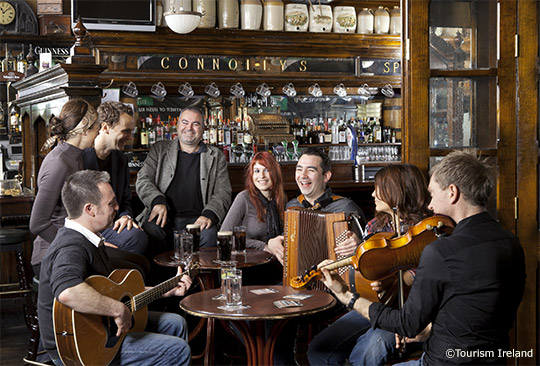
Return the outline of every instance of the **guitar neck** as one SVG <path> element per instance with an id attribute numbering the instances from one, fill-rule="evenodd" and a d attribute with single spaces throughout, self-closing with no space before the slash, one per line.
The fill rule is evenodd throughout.
<path id="1" fill-rule="evenodd" d="M 146 306 L 150 303 L 159 298 L 164 294 L 177 286 L 177 285 L 180 280 L 186 273 L 183 273 L 161 283 L 133 297 L 133 303 L 135 308 L 131 311 L 135 312 L 142 308 Z"/>

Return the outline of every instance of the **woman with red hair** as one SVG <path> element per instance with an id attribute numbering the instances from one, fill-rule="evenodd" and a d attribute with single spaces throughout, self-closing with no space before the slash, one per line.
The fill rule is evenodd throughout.
<path id="1" fill-rule="evenodd" d="M 286 201 L 286 197 L 283 187 L 283 181 L 280 166 L 270 152 L 259 152 L 252 159 L 245 172 L 245 189 L 237 195 L 222 225 L 221 230 L 232 231 L 235 226 L 246 226 L 246 247 L 271 252 L 268 244 L 273 240 L 281 242 L 283 238 L 283 218 Z"/>

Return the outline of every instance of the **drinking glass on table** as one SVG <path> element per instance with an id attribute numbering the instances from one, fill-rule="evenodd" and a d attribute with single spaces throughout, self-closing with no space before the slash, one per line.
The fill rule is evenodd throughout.
<path id="1" fill-rule="evenodd" d="M 189 233 L 185 231 L 174 231 L 174 258 L 182 265 L 186 268 L 192 260 L 193 254 L 193 236 Z"/>
<path id="2" fill-rule="evenodd" d="M 189 224 L 187 225 L 186 226 L 187 232 L 191 234 L 193 237 L 193 253 L 197 253 L 199 252 L 200 244 L 200 225 L 198 224 Z"/>
<path id="3" fill-rule="evenodd" d="M 218 246 L 218 261 L 231 261 L 232 244 L 232 240 L 233 232 L 231 231 L 221 231 L 217 233 L 218 243 L 217 248 Z"/>
<path id="4" fill-rule="evenodd" d="M 242 304 L 242 271 L 237 269 L 229 274 L 224 280 L 224 285 L 222 289 L 224 292 L 223 294 L 225 298 L 226 302 L 226 307 L 233 309 L 240 307 Z"/>
<path id="5" fill-rule="evenodd" d="M 238 226 L 234 227 L 234 244 L 235 252 L 238 253 L 246 253 L 246 227 L 244 226 Z"/>

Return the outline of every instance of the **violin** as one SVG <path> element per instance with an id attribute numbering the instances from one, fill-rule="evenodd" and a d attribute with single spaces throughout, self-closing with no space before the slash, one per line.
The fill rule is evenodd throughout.
<path id="1" fill-rule="evenodd" d="M 377 281 L 388 277 L 402 269 L 413 268 L 417 267 L 423 249 L 429 244 L 441 236 L 450 234 L 453 230 L 454 224 L 452 220 L 445 216 L 436 215 L 425 219 L 413 226 L 403 235 L 396 237 L 394 232 L 380 232 L 371 236 L 359 245 L 354 255 L 320 267 L 315 265 L 308 269 L 303 275 L 291 279 L 291 286 L 296 289 L 304 288 L 314 281 L 322 278 L 322 268 L 333 270 L 346 266 L 351 265 L 366 279 L 370 281 Z"/>

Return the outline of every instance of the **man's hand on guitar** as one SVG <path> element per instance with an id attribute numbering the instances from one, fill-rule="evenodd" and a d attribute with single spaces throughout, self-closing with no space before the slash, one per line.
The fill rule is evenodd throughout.
<path id="1" fill-rule="evenodd" d="M 186 272 L 186 275 L 182 276 L 177 286 L 164 294 L 163 297 L 180 296 L 185 296 L 185 295 L 192 284 L 192 280 L 188 274 Z M 183 274 L 182 273 L 182 268 L 178 266 L 178 271 L 177 275 Z"/>
<path id="2" fill-rule="evenodd" d="M 116 335 L 119 337 L 122 333 L 126 333 L 130 330 L 132 323 L 132 314 L 126 306 L 122 303 L 118 301 L 119 307 L 119 314 L 114 316 L 114 320 L 116 324 L 118 329 Z"/>
<path id="3" fill-rule="evenodd" d="M 264 250 L 271 253 L 277 258 L 279 262 L 283 265 L 284 248 L 283 246 L 284 236 L 281 235 L 276 237 L 269 240 L 267 246 L 265 246 Z"/>
<path id="4" fill-rule="evenodd" d="M 337 256 L 343 256 L 347 257 L 352 255 L 355 254 L 357 246 L 360 241 L 357 236 L 353 232 L 349 231 L 345 234 L 349 237 L 335 247 L 335 252 Z"/>

